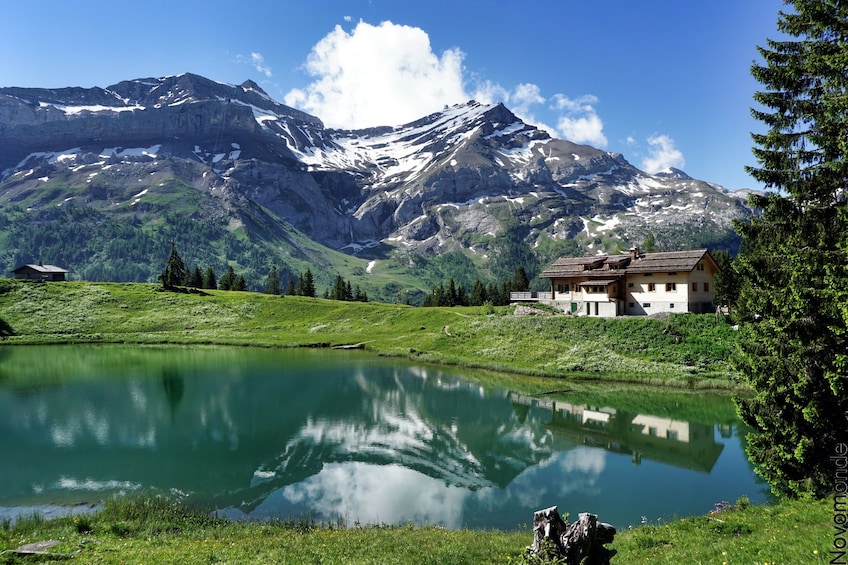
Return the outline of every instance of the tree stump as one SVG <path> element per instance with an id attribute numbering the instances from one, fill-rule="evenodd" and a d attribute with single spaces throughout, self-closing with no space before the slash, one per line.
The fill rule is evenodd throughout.
<path id="1" fill-rule="evenodd" d="M 534 541 L 532 546 L 528 548 L 530 555 L 542 561 L 554 561 L 563 562 L 569 565 L 609 565 L 612 557 L 616 554 L 616 550 L 608 549 L 603 546 L 613 541 L 616 530 L 611 524 L 598 522 L 597 515 L 589 513 L 581 513 L 578 520 L 569 526 L 562 519 L 556 506 L 534 512 Z"/>

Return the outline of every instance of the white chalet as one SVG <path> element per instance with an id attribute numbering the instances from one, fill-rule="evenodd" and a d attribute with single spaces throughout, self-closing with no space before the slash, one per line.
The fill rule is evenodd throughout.
<path id="1" fill-rule="evenodd" d="M 603 317 L 612 317 L 624 315 L 647 315 L 665 312 L 682 312 L 705 313 L 714 311 L 714 276 L 720 269 L 707 249 L 666 252 L 642 253 L 634 247 L 629 254 L 582 257 L 562 257 L 541 273 L 539 277 L 551 280 L 551 291 L 534 296 L 529 293 L 513 293 L 512 300 L 517 301 L 528 300 L 546 302 L 573 314 Z"/>

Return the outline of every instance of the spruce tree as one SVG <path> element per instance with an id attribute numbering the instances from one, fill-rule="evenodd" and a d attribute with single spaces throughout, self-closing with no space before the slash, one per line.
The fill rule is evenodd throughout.
<path id="1" fill-rule="evenodd" d="M 336 300 L 345 300 L 345 284 L 344 280 L 341 275 L 337 275 L 335 279 L 334 284 L 332 290 L 329 294 L 329 298 Z"/>
<path id="2" fill-rule="evenodd" d="M 228 266 L 226 273 L 221 277 L 218 283 L 218 288 L 221 290 L 234 290 L 234 285 L 236 280 L 236 276 L 234 270 L 232 266 Z"/>
<path id="3" fill-rule="evenodd" d="M 168 289 L 183 285 L 186 281 L 188 273 L 184 263 L 178 253 L 174 242 L 172 242 L 170 255 L 166 262 L 166 266 L 164 271 L 159 277 L 163 287 Z"/>
<path id="4" fill-rule="evenodd" d="M 530 281 L 526 271 L 523 266 L 519 266 L 516 270 L 515 276 L 513 278 L 512 291 L 528 291 L 530 288 Z"/>
<path id="5" fill-rule="evenodd" d="M 198 289 L 203 287 L 203 276 L 199 266 L 195 266 L 190 275 L 187 282 L 187 286 L 193 288 Z"/>
<path id="6" fill-rule="evenodd" d="M 205 272 L 203 280 L 203 288 L 213 290 L 217 289 L 217 280 L 214 271 L 212 267 L 208 267 Z"/>
<path id="7" fill-rule="evenodd" d="M 735 263 L 743 281 L 737 310 L 746 322 L 736 365 L 754 391 L 754 396 L 736 400 L 741 418 L 754 430 L 748 437 L 747 450 L 750 459 L 779 496 L 827 496 L 835 492 L 834 457 L 837 445 L 848 443 L 848 198 L 848 3 L 829 0 L 794 0 L 794 12 L 778 14 L 778 28 L 789 39 L 771 40 L 759 50 L 763 63 L 752 66 L 752 75 L 765 88 L 753 96 L 760 107 L 751 113 L 766 126 L 766 133 L 753 134 L 754 154 L 760 166 L 748 168 L 750 174 L 772 192 L 750 198 L 751 204 L 762 211 L 760 216 L 737 226 L 744 243 Z"/>
<path id="8" fill-rule="evenodd" d="M 481 306 L 485 303 L 487 299 L 487 295 L 485 287 L 478 277 L 475 281 L 472 287 L 469 301 L 471 306 Z"/>
<path id="9" fill-rule="evenodd" d="M 301 274 L 297 284 L 296 294 L 302 296 L 315 298 L 316 293 L 313 276 L 311 270 L 307 268 L 306 272 Z"/>
<path id="10" fill-rule="evenodd" d="M 266 281 L 264 292 L 268 294 L 277 295 L 281 294 L 282 292 L 281 282 L 280 281 L 276 266 L 272 266 Z"/>

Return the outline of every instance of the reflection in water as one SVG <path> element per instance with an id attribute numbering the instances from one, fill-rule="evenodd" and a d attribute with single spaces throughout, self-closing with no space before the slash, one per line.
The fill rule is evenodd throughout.
<path id="1" fill-rule="evenodd" d="M 171 493 L 211 505 L 229 516 L 286 517 L 310 514 L 319 520 L 397 523 L 410 521 L 456 527 L 512 528 L 529 521 L 534 510 L 555 504 L 568 513 L 591 511 L 618 525 L 637 524 L 641 515 L 667 516 L 706 512 L 716 502 L 746 494 L 755 502 L 764 500 L 729 425 L 716 432 L 714 424 L 522 396 L 504 390 L 487 392 L 451 373 L 349 353 L 211 348 L 206 349 L 102 347 L 5 350 L 4 369 L 11 375 L 36 354 L 41 377 L 27 376 L 26 384 L 0 383 L 0 452 L 15 454 L 15 463 L 0 465 L 0 506 L 93 502 L 115 493 L 140 492 Z M 55 359 L 56 368 L 43 360 Z"/>
<path id="2" fill-rule="evenodd" d="M 162 382 L 168 402 L 170 406 L 172 417 L 175 412 L 184 394 L 184 384 L 183 379 L 176 368 L 172 367 L 165 367 L 162 373 Z"/>

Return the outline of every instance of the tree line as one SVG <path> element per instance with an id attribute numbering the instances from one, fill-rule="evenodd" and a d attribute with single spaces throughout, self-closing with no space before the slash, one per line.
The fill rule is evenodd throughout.
<path id="1" fill-rule="evenodd" d="M 488 303 L 494 306 L 504 306 L 510 304 L 510 296 L 512 292 L 527 291 L 530 287 L 530 281 L 526 271 L 523 266 L 519 266 L 512 277 L 499 283 L 493 282 L 484 283 L 478 277 L 468 290 L 462 285 L 458 285 L 452 277 L 446 286 L 442 283 L 432 289 L 422 302 L 423 307 L 481 306 Z"/>
<path id="2" fill-rule="evenodd" d="M 235 273 L 232 266 L 228 266 L 226 273 L 217 281 L 213 268 L 207 267 L 204 274 L 199 266 L 188 270 L 175 245 L 172 241 L 171 250 L 164 269 L 159 278 L 164 290 L 174 290 L 184 287 L 199 289 L 246 291 L 247 285 L 243 275 Z M 352 285 L 338 274 L 332 289 L 325 290 L 324 298 L 343 301 L 351 301 L 368 302 L 367 293 L 358 285 Z M 316 297 L 316 290 L 312 270 L 308 268 L 297 277 L 290 277 L 285 291 L 286 295 L 293 296 Z M 280 275 L 276 266 L 272 266 L 264 284 L 263 292 L 267 294 L 280 295 L 284 294 Z"/>

